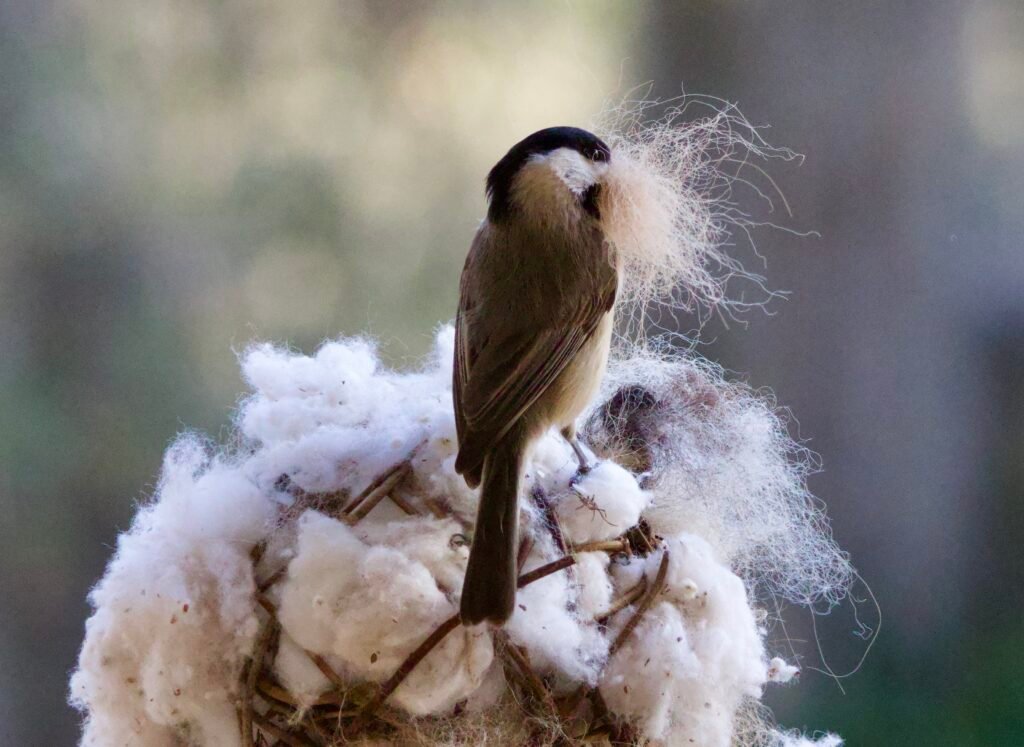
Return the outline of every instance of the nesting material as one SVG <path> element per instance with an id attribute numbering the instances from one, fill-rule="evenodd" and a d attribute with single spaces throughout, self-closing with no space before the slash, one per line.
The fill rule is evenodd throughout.
<path id="1" fill-rule="evenodd" d="M 423 369 L 407 374 L 384 369 L 367 340 L 332 341 L 310 357 L 267 346 L 253 347 L 241 361 L 253 392 L 239 410 L 237 449 L 218 452 L 194 436 L 185 436 L 169 451 L 157 492 L 136 518 L 90 599 L 95 609 L 71 686 L 72 701 L 85 713 L 83 745 L 251 745 L 255 734 L 326 743 L 366 737 L 394 743 L 474 744 L 483 736 L 552 742 L 559 733 L 573 740 L 728 745 L 734 737 L 736 715 L 770 683 L 788 679 L 793 668 L 767 650 L 752 594 L 770 578 L 779 590 L 798 586 L 806 598 L 838 595 L 837 577 L 797 573 L 778 547 L 789 542 L 803 564 L 844 564 L 807 499 L 791 445 L 771 408 L 747 390 L 725 383 L 704 363 L 648 357 L 617 365 L 608 381 L 609 396 L 590 414 L 584 434 L 595 466 L 579 475 L 571 448 L 555 434 L 540 440 L 525 470 L 522 508 L 521 588 L 515 613 L 504 631 L 462 627 L 455 619 L 477 497 L 453 472 L 455 440 L 451 403 L 452 330 L 445 327 Z M 623 412 L 620 391 L 627 381 L 649 393 L 633 399 L 650 406 Z M 791 518 L 765 525 L 767 509 Z"/>
<path id="2" fill-rule="evenodd" d="M 678 125 L 679 108 L 658 125 L 641 124 L 643 105 L 622 107 L 600 131 L 613 150 L 599 208 L 624 276 L 617 313 L 624 331 L 600 398 L 583 419 L 582 437 L 593 467 L 581 473 L 571 447 L 556 432 L 539 439 L 525 463 L 520 505 L 519 589 L 514 613 L 505 628 L 463 627 L 456 616 L 479 496 L 453 471 L 457 448 L 452 403 L 453 330 L 442 328 L 430 357 L 418 371 L 398 372 L 382 367 L 372 340 L 352 339 L 326 343 L 312 357 L 261 344 L 244 353 L 241 370 L 253 393 L 241 404 L 233 446 L 219 449 L 186 435 L 169 450 L 158 489 L 140 511 L 90 598 L 94 609 L 71 686 L 71 701 L 84 715 L 83 745 L 144 747 L 372 744 L 431 745 L 534 744 L 783 745 L 839 745 L 831 734 L 817 741 L 771 728 L 759 704 L 764 687 L 792 679 L 796 668 L 770 649 L 760 599 L 833 604 L 845 594 L 852 572 L 804 483 L 809 464 L 769 400 L 724 379 L 718 369 L 690 354 L 660 354 L 647 336 L 649 306 L 723 302 L 725 283 L 740 267 L 719 251 L 730 225 L 750 226 L 733 201 L 726 165 L 751 156 L 792 156 L 768 147 L 749 124 L 730 108 Z"/>

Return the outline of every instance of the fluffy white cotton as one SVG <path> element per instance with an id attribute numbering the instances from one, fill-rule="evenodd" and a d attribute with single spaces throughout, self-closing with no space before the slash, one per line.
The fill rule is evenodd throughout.
<path id="1" fill-rule="evenodd" d="M 85 642 L 70 686 L 72 703 L 88 713 L 81 744 L 102 747 L 115 744 L 178 745 L 177 735 L 186 733 L 202 744 L 232 745 L 240 743 L 234 704 L 242 661 L 252 648 L 258 625 L 253 599 L 254 583 L 250 550 L 269 529 L 277 507 L 232 463 L 209 458 L 200 441 L 184 437 L 168 453 L 154 501 L 141 510 L 129 531 L 120 537 L 117 551 L 104 578 L 89 596 L 96 611 L 87 623 Z"/>
<path id="2" fill-rule="evenodd" d="M 446 327 L 423 368 L 402 374 L 383 367 L 370 340 L 330 341 L 309 357 L 263 344 L 245 352 L 242 370 L 253 390 L 238 412 L 237 452 L 215 452 L 195 437 L 182 438 L 169 452 L 154 500 L 142 508 L 90 598 L 95 608 L 71 685 L 72 702 L 86 714 L 82 745 L 238 745 L 240 680 L 272 604 L 279 624 L 262 673 L 309 714 L 340 693 L 312 658 L 324 661 L 347 689 L 385 681 L 434 630 L 457 612 L 478 497 L 453 470 L 457 449 L 451 402 L 452 329 Z M 520 589 L 506 632 L 555 694 L 568 694 L 583 686 L 598 686 L 616 719 L 630 721 L 645 738 L 715 745 L 741 739 L 737 726 L 766 683 L 790 680 L 797 669 L 768 653 L 750 601 L 761 587 L 800 601 L 838 597 L 849 570 L 802 483 L 807 467 L 770 405 L 692 358 L 662 359 L 648 354 L 615 364 L 582 433 L 591 469 L 581 475 L 572 448 L 554 431 L 538 441 L 524 468 L 521 502 L 524 572 L 534 570 L 585 544 L 614 540 L 649 523 L 654 552 L 630 557 L 609 547 L 577 553 L 576 564 Z M 404 718 L 413 731 L 428 722 L 445 734 L 520 734 L 521 717 L 487 626 L 457 627 L 420 662 L 387 701 L 392 719 Z M 609 658 L 609 646 L 638 607 L 621 599 L 644 579 L 651 584 L 665 550 L 671 559 L 665 588 L 618 652 Z M 386 476 L 388 489 L 357 518 L 343 510 Z M 256 693 L 257 713 L 270 713 Z"/>
<path id="3" fill-rule="evenodd" d="M 298 552 L 281 587 L 279 618 L 282 628 L 301 648 L 332 655 L 343 664 L 346 675 L 369 681 L 384 681 L 435 628 L 457 610 L 450 598 L 441 590 L 427 567 L 402 552 L 380 545 L 365 545 L 347 525 L 309 510 L 299 521 Z M 395 701 L 410 712 L 422 715 L 450 707 L 476 690 L 493 656 L 489 634 L 459 628 L 428 656 L 395 693 Z"/>
<path id="4" fill-rule="evenodd" d="M 603 461 L 573 483 L 571 489 L 560 496 L 556 504 L 556 514 L 567 539 L 574 544 L 611 539 L 619 536 L 638 523 L 642 512 L 648 504 L 648 494 L 640 488 L 635 477 L 616 463 L 609 461 Z"/>
<path id="5" fill-rule="evenodd" d="M 530 652 L 531 662 L 539 672 L 554 676 L 558 683 L 577 682 L 593 683 L 606 657 L 608 642 L 592 618 L 584 617 L 577 608 L 577 591 L 569 572 L 551 575 L 521 590 L 517 595 L 515 612 L 505 627 L 511 640 L 515 643 L 523 646 Z M 523 568 L 528 571 L 543 563 L 530 561 Z"/>
<path id="6" fill-rule="evenodd" d="M 730 745 L 737 711 L 744 697 L 758 697 L 767 678 L 763 644 L 742 581 L 716 558 L 710 546 L 697 536 L 683 534 L 668 540 L 665 546 L 670 558 L 664 593 L 625 644 L 610 660 L 600 680 L 601 693 L 611 709 L 641 724 L 645 734 L 654 739 L 669 739 L 670 744 Z M 647 558 L 647 582 L 653 583 L 663 554 L 659 552 Z"/>

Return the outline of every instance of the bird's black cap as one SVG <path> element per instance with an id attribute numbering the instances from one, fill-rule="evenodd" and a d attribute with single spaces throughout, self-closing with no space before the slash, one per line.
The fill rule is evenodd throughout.
<path id="1" fill-rule="evenodd" d="M 571 148 L 592 161 L 608 161 L 610 157 L 610 150 L 606 144 L 594 134 L 579 128 L 563 126 L 547 128 L 533 133 L 512 147 L 504 157 L 492 168 L 487 178 L 487 193 L 490 201 L 488 217 L 491 221 L 499 220 L 510 212 L 510 194 L 512 181 L 519 170 L 531 156 L 546 153 L 561 148 Z"/>

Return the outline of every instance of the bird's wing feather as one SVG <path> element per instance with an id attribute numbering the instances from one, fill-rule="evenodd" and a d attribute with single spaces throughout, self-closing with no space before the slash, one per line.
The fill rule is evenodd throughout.
<path id="1" fill-rule="evenodd" d="M 471 345 L 465 310 L 461 309 L 457 320 L 454 386 L 456 418 L 460 450 L 457 467 L 461 473 L 478 469 L 484 457 L 557 378 L 590 339 L 606 313 L 613 308 L 617 287 L 617 275 L 610 265 L 595 292 L 579 298 L 569 318 L 550 319 L 547 326 L 527 325 L 499 338 L 482 340 L 475 346 Z"/>

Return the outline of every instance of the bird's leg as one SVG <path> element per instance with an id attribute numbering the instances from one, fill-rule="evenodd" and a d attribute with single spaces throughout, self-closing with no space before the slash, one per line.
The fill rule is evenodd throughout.
<path id="1" fill-rule="evenodd" d="M 579 463 L 578 476 L 587 474 L 592 468 L 576 437 L 575 426 L 568 426 L 562 430 L 561 434 L 567 441 L 572 448 Z"/>

